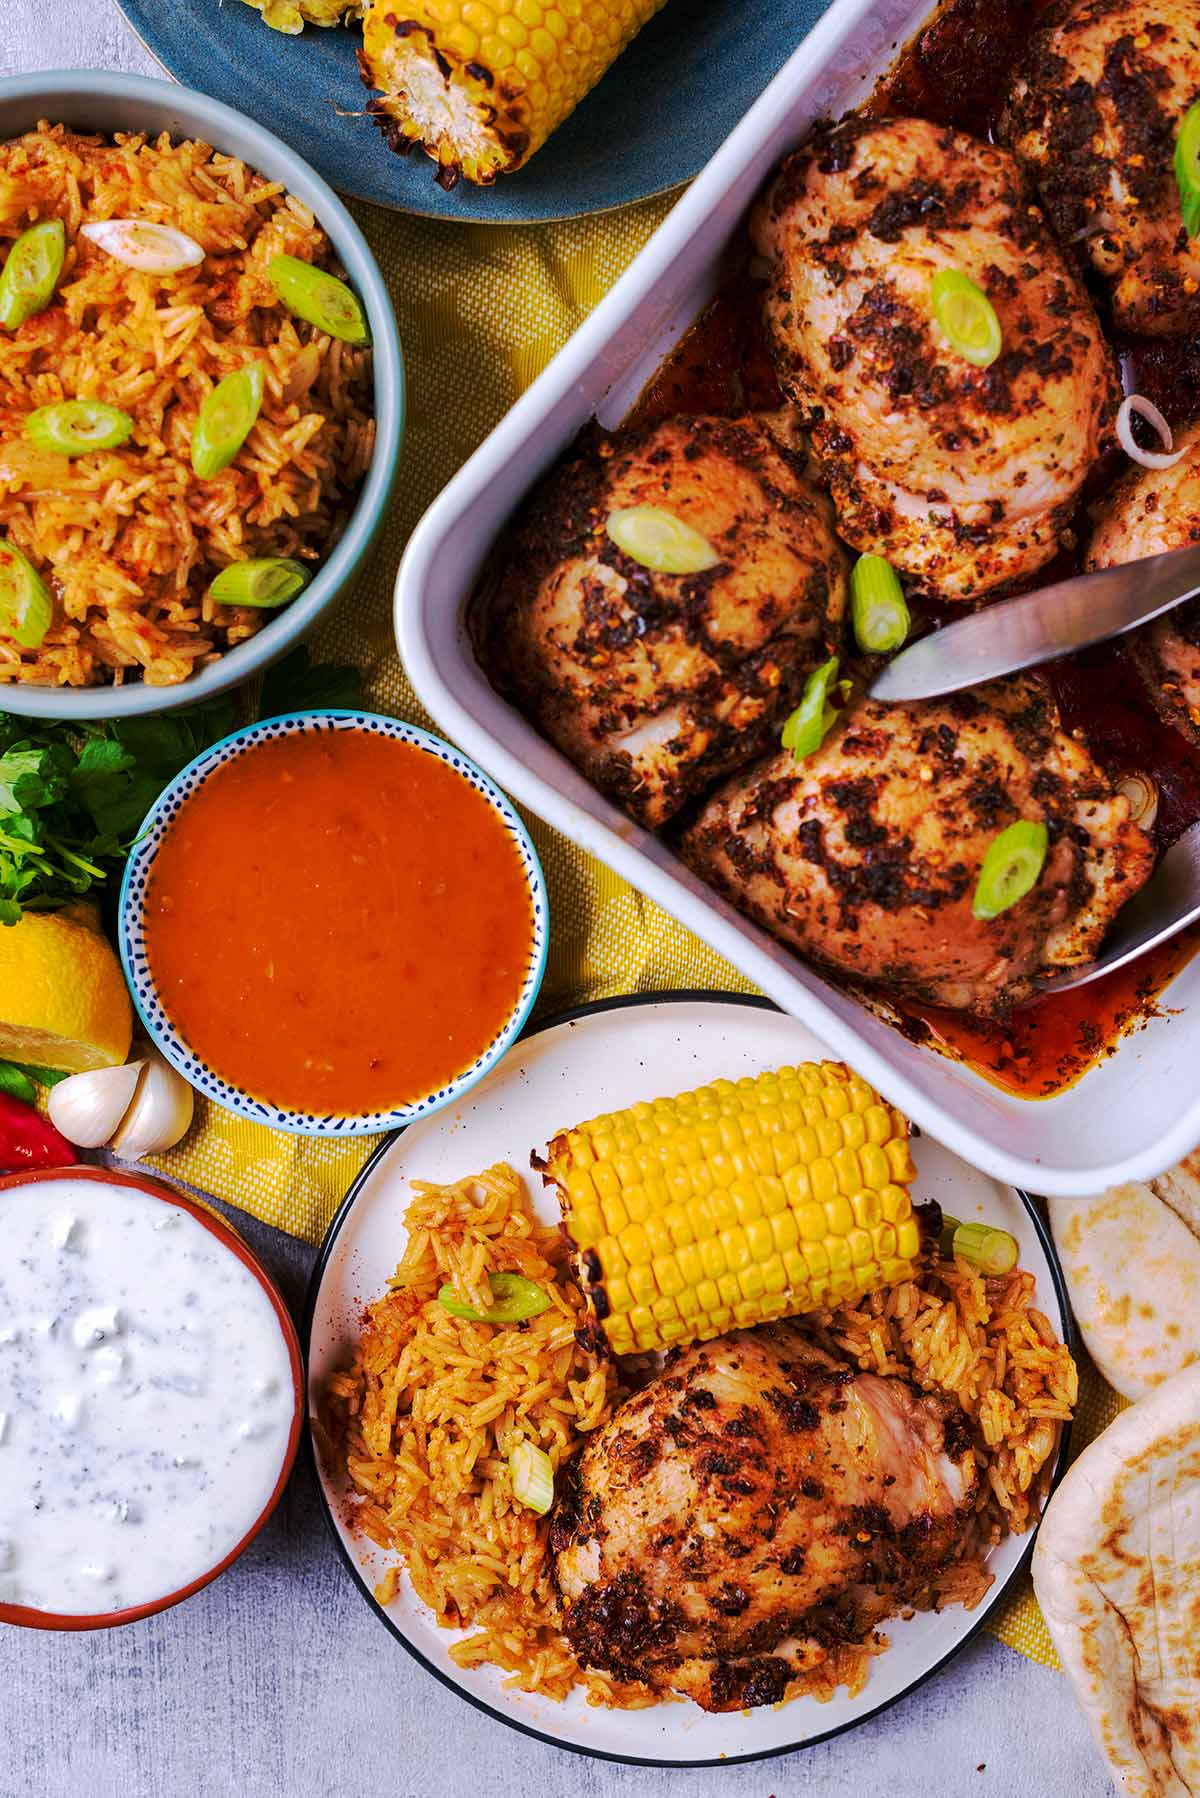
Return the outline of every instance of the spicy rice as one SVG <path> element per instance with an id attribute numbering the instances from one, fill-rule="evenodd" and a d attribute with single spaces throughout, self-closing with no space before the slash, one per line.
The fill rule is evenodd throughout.
<path id="1" fill-rule="evenodd" d="M 265 274 L 272 257 L 285 253 L 331 267 L 331 245 L 310 211 L 280 185 L 202 143 L 119 134 L 112 142 L 42 122 L 36 130 L 0 146 L 0 257 L 30 224 L 56 215 L 66 226 L 67 256 L 53 302 L 14 331 L 0 331 L 0 529 L 35 565 L 56 599 L 53 625 L 39 648 L 24 648 L 0 634 L 0 682 L 76 686 L 141 679 L 152 685 L 172 685 L 258 630 L 273 615 L 258 608 L 214 605 L 204 594 L 221 566 L 261 555 L 323 560 L 343 527 L 372 453 L 373 433 L 370 350 L 341 343 L 296 320 L 282 308 Z M 201 401 L 219 380 L 254 360 L 266 365 L 266 392 L 257 422 L 231 465 L 212 480 L 198 481 L 190 465 L 191 436 Z M 70 460 L 39 448 L 22 435 L 24 416 L 39 407 L 78 397 L 98 399 L 129 412 L 136 422 L 128 444 Z M 175 274 L 153 275 L 130 269 L 78 234 L 83 222 L 130 216 L 177 227 L 204 247 L 204 262 Z"/>
<path id="2" fill-rule="evenodd" d="M 395 1597 L 402 1569 L 442 1625 L 474 1631 L 449 1649 L 459 1666 L 498 1665 L 510 1685 L 561 1700 L 578 1683 L 593 1703 L 643 1707 L 661 1696 L 581 1668 L 558 1629 L 547 1542 L 550 1524 L 513 1500 L 506 1458 L 523 1435 L 539 1444 L 558 1468 L 579 1449 L 586 1434 L 605 1423 L 625 1395 L 616 1369 L 583 1351 L 574 1336 L 586 1313 L 559 1231 L 538 1223 L 517 1173 L 499 1165 L 477 1178 L 442 1187 L 415 1182 L 407 1216 L 408 1244 L 387 1296 L 370 1305 L 351 1368 L 329 1382 L 327 1423 L 335 1462 L 359 1496 L 352 1525 L 400 1557 L 376 1590 L 383 1604 Z M 986 1280 L 960 1260 L 934 1263 L 911 1282 L 807 1319 L 815 1342 L 866 1370 L 902 1375 L 924 1388 L 952 1391 L 970 1420 L 981 1470 L 976 1527 L 962 1557 L 921 1598 L 922 1606 L 977 1605 L 993 1581 L 981 1557 L 1005 1535 L 1033 1525 L 1061 1424 L 1069 1420 L 1077 1391 L 1074 1363 L 1033 1301 L 1035 1278 L 1024 1271 Z M 551 1294 L 551 1309 L 517 1329 L 456 1320 L 434 1301 L 446 1280 L 476 1309 L 490 1303 L 487 1274 L 507 1270 L 523 1273 Z M 856 1695 L 887 1638 L 878 1633 L 865 1644 L 833 1648 L 824 1664 L 795 1681 L 789 1691 L 828 1700 L 841 1685 Z"/>

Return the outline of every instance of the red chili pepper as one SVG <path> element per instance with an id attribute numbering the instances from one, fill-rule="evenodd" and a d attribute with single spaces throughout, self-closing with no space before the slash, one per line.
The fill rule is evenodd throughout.
<path id="1" fill-rule="evenodd" d="M 0 1092 L 0 1173 L 24 1171 L 29 1169 L 63 1167 L 75 1164 L 79 1160 L 78 1152 L 61 1134 L 31 1106 Z"/>

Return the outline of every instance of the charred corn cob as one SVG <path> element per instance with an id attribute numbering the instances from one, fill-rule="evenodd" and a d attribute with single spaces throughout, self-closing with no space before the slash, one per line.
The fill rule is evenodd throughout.
<path id="1" fill-rule="evenodd" d="M 245 0 L 260 12 L 265 23 L 273 29 L 285 34 L 294 35 L 302 31 L 307 22 L 326 28 L 349 22 L 362 16 L 366 0 Z"/>
<path id="2" fill-rule="evenodd" d="M 803 1064 L 638 1105 L 559 1134 L 549 1147 L 545 1175 L 558 1188 L 565 1230 L 574 1246 L 581 1285 L 615 1354 L 666 1348 L 842 1301 L 910 1278 L 920 1249 L 920 1232 L 907 1187 L 914 1175 L 906 1120 L 843 1064 Z"/>
<path id="3" fill-rule="evenodd" d="M 371 0 L 366 16 L 360 69 L 365 85 L 384 91 L 367 105 L 394 150 L 406 152 L 419 143 L 435 162 L 439 184 L 451 189 L 461 177 L 481 186 L 521 167 L 581 101 L 664 0 Z"/>

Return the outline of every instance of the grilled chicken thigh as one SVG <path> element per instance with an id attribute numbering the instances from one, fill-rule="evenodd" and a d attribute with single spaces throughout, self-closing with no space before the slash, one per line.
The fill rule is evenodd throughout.
<path id="1" fill-rule="evenodd" d="M 480 660 L 491 677 L 599 787 L 621 801 L 635 818 L 653 828 L 667 820 L 689 796 L 764 749 L 798 699 L 808 673 L 827 657 L 846 603 L 845 555 L 835 539 L 830 505 L 805 476 L 805 458 L 791 420 L 682 418 L 586 441 L 545 482 L 519 525 L 498 584 L 477 610 L 474 625 Z M 619 548 L 605 527 L 613 511 L 645 506 L 665 511 L 705 537 L 719 560 L 701 573 L 656 573 Z"/>
<path id="2" fill-rule="evenodd" d="M 836 970 L 941 1005 L 984 1013 L 1001 1011 L 1031 994 L 1033 976 L 1091 961 L 1118 910 L 1147 879 L 1154 859 L 1150 843 L 1087 751 L 1058 727 L 1056 708 L 1038 680 L 1026 678 L 985 686 L 940 700 L 893 706 L 863 701 L 845 715 L 817 752 L 801 763 L 784 750 L 728 781 L 713 795 L 682 841 L 685 858 L 740 909 L 807 956 Z M 1033 889 L 992 920 L 976 919 L 972 902 L 987 848 L 1002 831 L 1019 819 L 1045 822 L 1050 836 L 1046 858 Z"/>
<path id="3" fill-rule="evenodd" d="M 1001 121 L 1001 133 L 1038 184 L 1043 200 L 1063 242 L 1084 242 L 1093 268 L 1110 288 L 1114 319 L 1129 331 L 1156 336 L 1200 329 L 1200 247 L 1184 229 L 1173 163 L 1175 142 L 1183 115 L 1200 94 L 1200 14 L 1194 0 L 1075 0 L 1055 8 L 1019 65 Z"/>
<path id="4" fill-rule="evenodd" d="M 1085 476 L 1104 442 L 1119 400 L 1112 363 L 1089 301 L 1066 266 L 1008 153 L 926 121 L 853 119 L 810 142 L 788 160 L 756 212 L 751 234 L 769 266 L 766 317 L 781 381 L 812 422 L 813 446 L 831 484 L 841 534 L 859 550 L 880 553 L 927 590 L 949 599 L 968 600 L 1028 576 L 1054 555 Z M 978 367 L 953 348 L 931 313 L 931 280 L 942 269 L 962 272 L 987 295 L 1002 328 L 1002 349 L 990 367 Z"/>
<path id="5" fill-rule="evenodd" d="M 1087 550 L 1086 566 L 1091 569 L 1113 566 L 1200 544 L 1200 425 L 1193 426 L 1177 438 L 1176 447 L 1185 450 L 1181 460 L 1166 470 L 1132 469 L 1105 497 L 1095 514 L 1095 528 Z M 1174 609 L 1125 639 L 1154 703 L 1165 718 L 1195 736 L 1200 734 L 1200 599 Z"/>
<path id="6" fill-rule="evenodd" d="M 819 1664 L 834 1644 L 863 1642 L 883 1616 L 928 1591 L 932 1577 L 961 1551 L 972 1514 L 978 1474 L 964 1416 L 950 1399 L 920 1394 L 903 1380 L 859 1373 L 813 1346 L 787 1325 L 738 1333 L 670 1355 L 660 1376 L 590 1439 L 576 1462 L 552 1531 L 565 1634 L 583 1664 L 689 1695 L 707 1710 L 728 1710 L 780 1701 L 791 1679 Z"/>

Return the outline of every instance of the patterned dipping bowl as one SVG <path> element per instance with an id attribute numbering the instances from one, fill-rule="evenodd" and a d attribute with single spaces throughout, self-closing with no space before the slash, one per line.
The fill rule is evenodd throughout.
<path id="1" fill-rule="evenodd" d="M 202 752 L 165 789 L 144 821 L 128 859 L 120 895 L 119 946 L 126 979 L 145 1030 L 164 1056 L 202 1095 L 244 1117 L 279 1130 L 317 1137 L 346 1137 L 392 1131 L 458 1100 L 496 1065 L 520 1033 L 537 997 L 545 970 L 548 941 L 548 911 L 544 877 L 535 848 L 516 810 L 489 778 L 448 742 L 399 720 L 360 711 L 322 710 L 292 713 L 247 726 Z M 472 1063 L 445 1084 L 393 1109 L 355 1114 L 319 1114 L 281 1107 L 249 1092 L 221 1075 L 189 1045 L 160 1000 L 146 950 L 146 899 L 151 868 L 167 832 L 185 803 L 216 771 L 265 742 L 290 734 L 349 730 L 371 733 L 414 747 L 449 767 L 484 797 L 512 840 L 529 893 L 533 921 L 529 958 L 516 1003 L 497 1033 Z"/>

